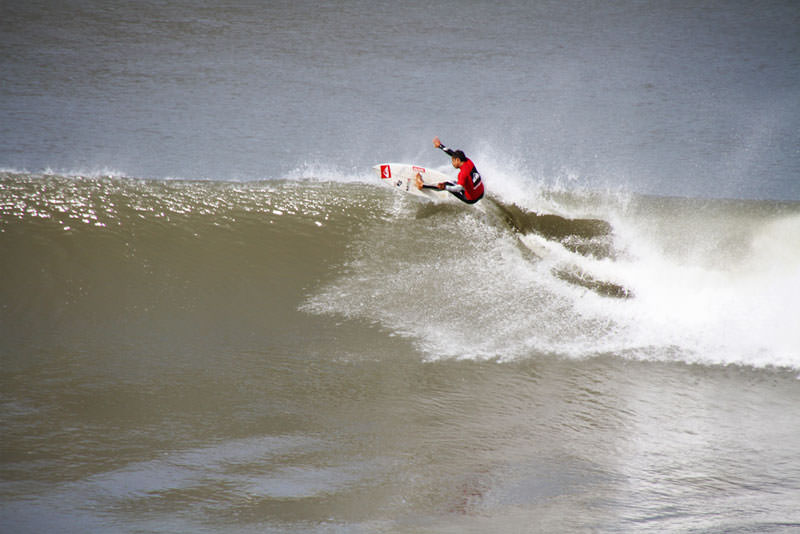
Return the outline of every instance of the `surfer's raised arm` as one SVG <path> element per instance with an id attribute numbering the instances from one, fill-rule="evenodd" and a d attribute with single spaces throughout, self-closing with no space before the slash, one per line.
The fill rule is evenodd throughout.
<path id="1" fill-rule="evenodd" d="M 437 136 L 433 138 L 433 146 L 442 150 L 450 156 L 453 157 L 455 153 L 455 152 L 444 145 Z"/>

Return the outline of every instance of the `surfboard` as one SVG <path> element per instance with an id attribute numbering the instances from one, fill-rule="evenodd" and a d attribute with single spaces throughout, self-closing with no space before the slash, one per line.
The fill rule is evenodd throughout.
<path id="1" fill-rule="evenodd" d="M 417 165 L 401 163 L 385 163 L 374 165 L 373 169 L 379 177 L 382 184 L 415 196 L 435 202 L 459 201 L 448 192 L 425 188 L 421 190 L 416 188 L 415 179 L 418 172 L 421 176 L 424 184 L 434 186 L 439 183 L 452 180 L 452 178 L 440 172 Z"/>

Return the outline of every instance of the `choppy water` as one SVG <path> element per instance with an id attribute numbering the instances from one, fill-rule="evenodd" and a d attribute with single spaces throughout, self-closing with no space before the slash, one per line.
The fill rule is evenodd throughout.
<path id="1" fill-rule="evenodd" d="M 798 8 L 793 3 L 629 4 L 540 3 L 403 5 L 349 2 L 328 6 L 246 2 L 225 6 L 148 2 L 114 8 L 90 2 L 3 5 L 0 48 L 0 323 L 0 532 L 791 532 L 799 529 L 800 335 L 795 308 L 800 292 L 800 191 L 798 184 Z M 490 195 L 475 207 L 423 204 L 377 185 L 369 167 L 383 160 L 408 160 L 454 172 L 429 144 L 435 133 L 476 159 Z"/>

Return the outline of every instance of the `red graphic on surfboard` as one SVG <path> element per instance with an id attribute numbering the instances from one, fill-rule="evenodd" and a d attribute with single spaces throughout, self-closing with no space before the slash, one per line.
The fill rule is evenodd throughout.
<path id="1" fill-rule="evenodd" d="M 387 179 L 391 178 L 391 170 L 390 165 L 381 165 L 380 168 L 381 174 L 381 178 L 383 179 Z"/>

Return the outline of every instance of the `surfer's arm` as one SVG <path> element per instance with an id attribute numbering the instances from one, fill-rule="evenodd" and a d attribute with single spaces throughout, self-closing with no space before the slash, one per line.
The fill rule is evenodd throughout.
<path id="1" fill-rule="evenodd" d="M 448 192 L 455 193 L 462 193 L 465 191 L 463 187 L 463 186 L 457 184 L 455 185 L 445 184 L 445 188 Z"/>
<path id="2" fill-rule="evenodd" d="M 433 140 L 433 146 L 442 150 L 450 156 L 453 157 L 454 153 L 454 151 L 444 145 L 437 136 Z"/>
<path id="3" fill-rule="evenodd" d="M 451 182 L 443 182 L 439 184 L 439 189 L 442 190 L 442 189 L 452 193 L 464 193 L 464 187 L 459 184 L 454 184 Z"/>
<path id="4" fill-rule="evenodd" d="M 429 189 L 446 190 L 453 193 L 462 193 L 465 189 L 459 184 L 454 184 L 451 182 L 441 182 L 435 185 L 424 184 L 420 175 L 419 172 L 416 176 L 416 185 L 418 189 Z"/>
<path id="5" fill-rule="evenodd" d="M 439 143 L 441 144 L 438 147 L 452 158 L 455 155 L 455 151 L 447 147 L 443 144 Z"/>

